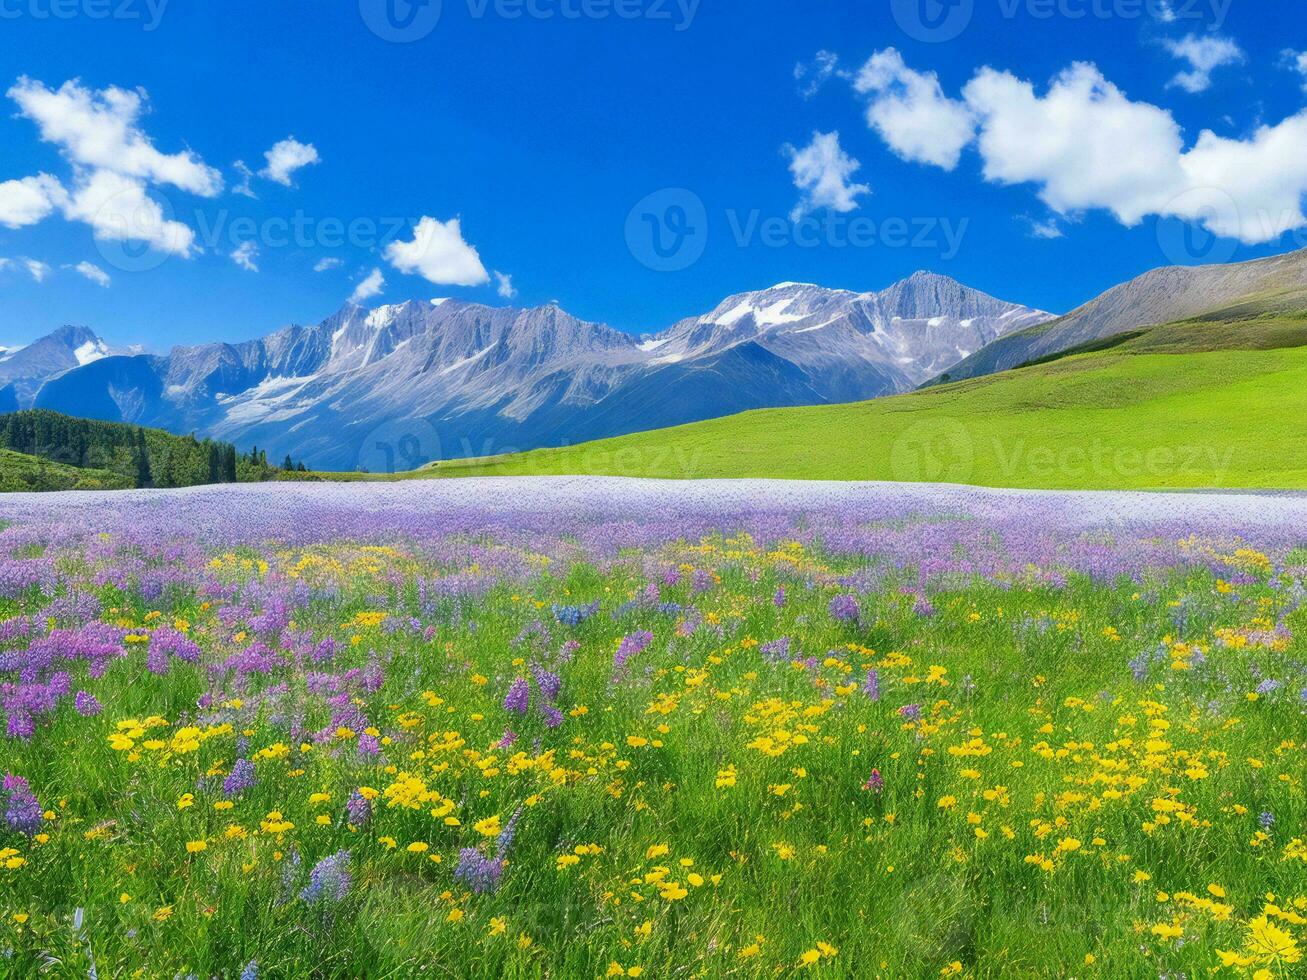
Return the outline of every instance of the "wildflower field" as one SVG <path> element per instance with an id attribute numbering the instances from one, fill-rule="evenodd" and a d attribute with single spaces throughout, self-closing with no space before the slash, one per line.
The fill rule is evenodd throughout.
<path id="1" fill-rule="evenodd" d="M 234 487 L 162 493 L 0 499 L 0 677 L 4 720 L 0 842 L 0 975 L 18 977 L 754 977 L 1294 977 L 1307 971 L 1307 522 L 1213 519 L 1212 508 L 1115 521 L 1062 496 L 930 501 L 883 491 L 863 498 L 637 495 L 616 485 L 598 497 L 545 506 L 528 484 L 487 492 L 405 487 Z"/>

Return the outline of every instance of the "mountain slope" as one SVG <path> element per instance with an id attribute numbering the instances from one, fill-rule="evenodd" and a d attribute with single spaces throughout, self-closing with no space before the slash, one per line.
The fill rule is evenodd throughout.
<path id="1" fill-rule="evenodd" d="M 1248 311 L 1238 308 L 1137 332 L 1110 350 L 1068 356 L 1040 365 L 856 404 L 762 410 L 671 429 L 493 459 L 448 462 L 408 476 L 584 474 L 677 478 L 775 477 L 796 479 L 934 481 L 1031 488 L 1264 487 L 1307 489 L 1307 463 L 1300 448 L 1307 443 L 1307 318 L 1264 315 L 1240 320 Z"/>
<path id="2" fill-rule="evenodd" d="M 45 381 L 66 371 L 91 363 L 112 353 L 111 349 L 88 327 L 64 326 L 28 345 L 16 348 L 0 348 L 0 410 L 6 410 L 8 404 L 24 407 L 30 406 L 36 393 Z"/>
<path id="3" fill-rule="evenodd" d="M 369 462 L 371 449 L 405 441 L 422 458 L 454 458 L 582 440 L 707 419 L 766 405 L 821 404 L 906 391 L 1008 331 L 1049 318 L 1047 314 L 995 299 L 941 276 L 920 273 L 879 293 L 857 293 L 792 283 L 730 297 L 707 315 L 689 318 L 658 334 L 637 337 L 571 316 L 556 306 L 531 309 L 494 308 L 453 300 L 408 303 L 369 310 L 350 305 L 316 327 L 291 326 L 257 341 L 175 348 L 167 357 L 109 357 L 50 380 L 37 396 L 37 406 L 94 418 L 126 421 L 263 447 L 276 459 L 287 452 L 320 468 L 348 469 Z"/>
<path id="4" fill-rule="evenodd" d="M 1006 335 L 941 373 L 938 381 L 955 381 L 1002 371 L 1135 328 L 1183 320 L 1214 308 L 1228 308 L 1242 301 L 1261 300 L 1288 310 L 1307 310 L 1307 249 L 1269 258 L 1241 263 L 1191 267 L 1175 266 L 1156 269 L 1111 289 L 1064 316 Z"/>

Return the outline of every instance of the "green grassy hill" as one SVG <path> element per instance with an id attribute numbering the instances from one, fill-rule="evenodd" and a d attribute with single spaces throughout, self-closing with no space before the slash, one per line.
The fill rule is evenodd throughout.
<path id="1" fill-rule="evenodd" d="M 1120 334 L 1107 349 L 1069 354 L 1038 365 L 865 403 L 755 411 L 721 419 L 572 446 L 479 460 L 453 461 L 407 476 L 446 477 L 479 475 L 594 474 L 663 478 L 763 477 L 836 480 L 937 481 L 1026 488 L 1307 488 L 1307 318 L 1303 313 L 1247 305 L 1192 320 Z"/>
<path id="2" fill-rule="evenodd" d="M 127 477 L 106 470 L 74 467 L 41 458 L 0 448 L 0 492 L 70 490 L 124 489 L 134 485 Z"/>

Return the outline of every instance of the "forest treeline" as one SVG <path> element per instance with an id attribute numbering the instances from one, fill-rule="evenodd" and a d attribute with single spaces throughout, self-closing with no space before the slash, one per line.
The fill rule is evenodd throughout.
<path id="1" fill-rule="evenodd" d="M 115 474 L 125 486 L 169 488 L 221 483 L 273 481 L 286 471 L 306 472 L 304 465 L 286 456 L 280 466 L 268 462 L 266 451 L 254 447 L 242 453 L 229 443 L 120 423 L 78 418 L 42 409 L 35 409 L 0 415 L 0 449 L 7 449 L 58 465 Z M 30 489 L 48 489 L 41 485 Z"/>

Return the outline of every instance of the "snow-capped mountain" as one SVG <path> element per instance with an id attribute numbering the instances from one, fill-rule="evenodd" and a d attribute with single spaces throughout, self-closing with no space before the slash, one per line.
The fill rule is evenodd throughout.
<path id="1" fill-rule="evenodd" d="M 0 409 L 30 406 L 38 390 L 44 382 L 66 371 L 111 355 L 113 351 L 90 328 L 75 326 L 64 326 L 28 345 L 19 347 L 0 347 Z"/>
<path id="2" fill-rule="evenodd" d="M 793 282 L 730 297 L 709 313 L 681 321 L 665 331 L 639 337 L 573 317 L 555 305 L 530 309 L 494 308 L 452 299 L 366 308 L 350 305 L 315 327 L 291 326 L 253 342 L 175 348 L 168 356 L 107 356 L 48 381 L 35 404 L 76 415 L 127 421 L 261 446 L 275 459 L 288 453 L 320 469 L 354 468 L 373 442 L 401 438 L 406 428 L 423 434 L 424 452 L 450 458 L 567 443 L 711 418 L 753 408 L 856 400 L 909 390 L 999 336 L 1051 318 L 1049 314 L 995 299 L 942 276 L 919 273 L 878 293 L 855 293 Z"/>

